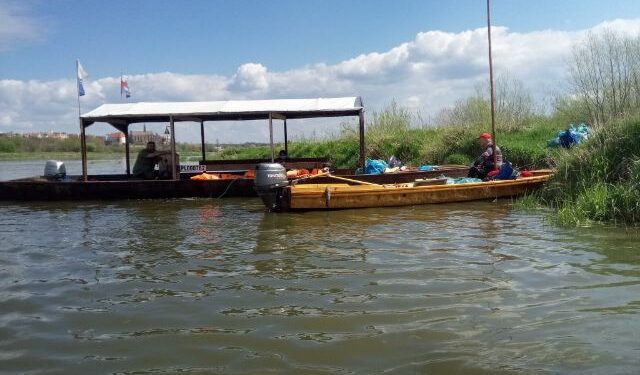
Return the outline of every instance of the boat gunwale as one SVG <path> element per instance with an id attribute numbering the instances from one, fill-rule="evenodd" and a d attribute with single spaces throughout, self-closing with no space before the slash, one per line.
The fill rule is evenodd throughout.
<path id="1" fill-rule="evenodd" d="M 319 184 L 314 188 L 308 185 L 303 188 L 298 190 L 296 186 L 290 188 L 290 193 L 292 198 L 299 197 L 309 197 L 319 195 L 324 195 L 328 187 L 333 196 L 341 196 L 350 195 L 354 196 L 376 194 L 386 195 L 395 194 L 407 194 L 439 191 L 448 190 L 452 191 L 473 188 L 481 188 L 504 187 L 524 185 L 547 181 L 550 177 L 550 175 L 526 177 L 513 180 L 499 180 L 458 184 L 440 185 L 415 186 L 411 187 L 407 186 L 396 186 L 386 187 L 382 184 L 380 187 L 368 185 L 363 187 L 353 185 L 335 184 Z M 331 185 L 340 185 L 333 189 L 331 189 Z"/>

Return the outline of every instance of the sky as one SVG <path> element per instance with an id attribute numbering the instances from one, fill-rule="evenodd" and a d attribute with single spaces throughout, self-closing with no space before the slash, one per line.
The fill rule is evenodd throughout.
<path id="1" fill-rule="evenodd" d="M 425 1 L 339 0 L 140 1 L 0 0 L 0 132 L 59 131 L 78 133 L 75 61 L 78 57 L 88 74 L 81 103 L 83 113 L 105 103 L 122 102 L 119 89 L 120 74 L 124 72 L 132 92 L 131 101 L 185 101 L 362 96 L 367 112 L 380 110 L 393 101 L 427 117 L 473 93 L 476 86 L 488 78 L 485 0 Z M 634 0 L 554 0 L 492 0 L 492 19 L 494 70 L 520 80 L 540 102 L 564 88 L 572 46 L 590 31 L 597 32 L 606 28 L 633 35 L 640 33 L 640 1 Z M 207 124 L 207 134 L 221 142 L 266 141 L 269 130 L 262 123 L 240 124 Z M 329 134 L 339 128 L 337 122 L 305 121 L 289 128 L 292 135 Z M 197 141 L 200 130 L 192 126 L 181 126 L 175 133 L 178 140 Z M 90 126 L 89 133 L 102 134 L 113 130 L 107 125 Z"/>

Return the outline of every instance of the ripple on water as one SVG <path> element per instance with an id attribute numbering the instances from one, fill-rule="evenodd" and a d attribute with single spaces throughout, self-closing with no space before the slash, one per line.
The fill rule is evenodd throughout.
<path id="1" fill-rule="evenodd" d="M 640 237 L 634 232 L 611 229 L 563 230 L 549 226 L 540 216 L 513 211 L 508 204 L 482 203 L 290 214 L 265 214 L 258 200 L 181 199 L 161 201 L 129 201 L 108 203 L 48 203 L 4 205 L 0 221 L 0 349 L 3 371 L 10 373 L 40 372 L 111 373 L 257 373 L 472 373 L 635 373 L 640 329 L 635 323 L 640 311 Z"/>

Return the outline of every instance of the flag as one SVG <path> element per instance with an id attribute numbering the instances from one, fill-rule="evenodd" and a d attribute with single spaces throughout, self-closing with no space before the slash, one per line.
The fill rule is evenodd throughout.
<path id="1" fill-rule="evenodd" d="M 120 87 L 121 91 L 121 98 L 124 92 L 126 98 L 130 98 L 131 94 L 127 81 L 122 78 L 124 77 L 121 77 Z"/>
<path id="2" fill-rule="evenodd" d="M 83 83 L 84 80 L 88 75 L 84 69 L 83 68 L 79 60 L 77 60 L 77 80 L 78 96 L 84 96 L 85 94 Z"/>

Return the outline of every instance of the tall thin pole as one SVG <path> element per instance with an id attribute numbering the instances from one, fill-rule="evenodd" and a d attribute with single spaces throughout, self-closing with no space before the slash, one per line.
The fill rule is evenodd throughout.
<path id="1" fill-rule="evenodd" d="M 359 159 L 358 164 L 364 171 L 365 161 L 365 128 L 364 111 L 365 110 L 361 109 L 358 114 L 359 126 Z"/>
<path id="2" fill-rule="evenodd" d="M 87 170 L 86 140 L 85 130 L 81 116 L 80 96 L 80 64 L 78 58 L 76 61 L 77 97 L 78 115 L 80 130 L 81 153 L 82 167 L 82 171 L 83 181 L 88 181 Z"/>
<path id="3" fill-rule="evenodd" d="M 171 142 L 171 150 L 172 172 L 172 179 L 176 181 L 179 177 L 177 173 L 176 166 L 177 168 L 176 152 L 175 129 L 174 123 L 174 119 L 172 115 L 170 115 L 170 120 Z"/>
<path id="4" fill-rule="evenodd" d="M 288 157 L 288 142 L 287 125 L 287 120 L 288 119 L 284 118 L 284 146 L 285 152 L 287 155 Z"/>
<path id="5" fill-rule="evenodd" d="M 129 136 L 129 126 L 128 124 L 126 125 L 124 135 L 125 133 L 125 155 L 126 169 L 126 173 L 127 177 L 131 177 L 130 164 L 130 146 L 129 141 L 130 143 Z"/>
<path id="6" fill-rule="evenodd" d="M 497 159 L 496 146 L 497 142 L 496 138 L 495 121 L 494 98 L 494 89 L 493 76 L 492 57 L 491 34 L 490 2 L 490 0 L 487 0 L 487 14 L 488 36 L 489 62 L 490 86 L 490 106 L 491 116 L 492 136 L 493 142 L 492 146 L 494 167 L 497 167 Z"/>
<path id="7" fill-rule="evenodd" d="M 271 156 L 271 162 L 273 163 L 275 160 L 275 151 L 273 137 L 273 130 L 272 113 L 269 113 L 269 130 L 270 136 Z"/>
<path id="8" fill-rule="evenodd" d="M 204 162 L 206 159 L 206 155 L 205 140 L 204 121 L 202 120 L 200 121 L 201 141 L 201 145 L 202 161 Z"/>

